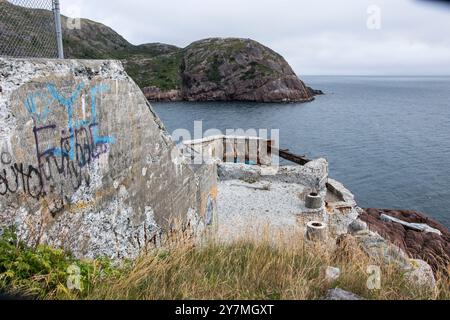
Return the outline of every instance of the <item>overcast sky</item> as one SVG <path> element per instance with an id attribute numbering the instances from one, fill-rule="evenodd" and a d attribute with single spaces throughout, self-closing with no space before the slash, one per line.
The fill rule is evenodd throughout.
<path id="1" fill-rule="evenodd" d="M 236 37 L 253 38 L 283 55 L 299 75 L 356 75 L 360 74 L 389 75 L 450 75 L 450 5 L 434 4 L 419 0 L 316 0 L 312 1 L 300 0 L 128 0 L 61 0 L 62 12 L 66 15 L 87 18 L 103 23 L 111 27 L 133 44 L 160 42 L 172 44 L 183 47 L 196 40 L 209 37 Z"/>

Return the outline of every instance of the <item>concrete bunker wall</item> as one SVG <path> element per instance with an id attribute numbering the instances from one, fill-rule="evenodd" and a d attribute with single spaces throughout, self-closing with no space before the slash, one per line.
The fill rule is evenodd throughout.
<path id="1" fill-rule="evenodd" d="M 29 244 L 45 243 L 70 250 L 78 257 L 107 256 L 117 258 L 133 258 L 167 226 L 170 219 L 182 219 L 197 214 L 197 180 L 194 173 L 173 143 L 139 88 L 125 73 L 120 62 L 108 61 L 0 59 L 0 227 L 15 226 L 19 237 Z"/>
<path id="2" fill-rule="evenodd" d="M 184 147 L 182 150 L 186 157 L 190 157 L 195 163 L 198 160 L 206 162 L 213 162 L 217 160 L 225 162 L 246 163 L 265 165 L 271 165 L 273 161 L 273 156 L 269 149 L 268 141 L 269 140 L 257 137 L 243 136 L 218 135 L 196 140 L 184 141 Z"/>

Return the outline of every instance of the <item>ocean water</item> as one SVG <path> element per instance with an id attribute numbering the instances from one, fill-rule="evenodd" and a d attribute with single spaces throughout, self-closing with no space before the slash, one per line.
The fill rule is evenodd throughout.
<path id="1" fill-rule="evenodd" d="M 326 93 L 312 102 L 300 104 L 269 104 L 236 102 L 174 103 L 152 103 L 170 133 L 179 128 L 189 129 L 193 133 L 194 121 L 203 120 L 203 131 L 214 127 L 221 130 L 237 128 L 267 128 L 280 129 L 280 146 L 299 154 L 304 154 L 311 158 L 324 157 L 330 162 L 330 176 L 340 181 L 355 194 L 358 204 L 363 207 L 409 209 L 423 212 L 450 227 L 450 77 L 366 77 L 311 76 L 301 78 L 309 85 Z"/>

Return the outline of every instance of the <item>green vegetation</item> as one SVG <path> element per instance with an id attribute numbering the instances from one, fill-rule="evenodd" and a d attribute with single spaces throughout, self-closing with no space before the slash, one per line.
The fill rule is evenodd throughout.
<path id="1" fill-rule="evenodd" d="M 240 80 L 252 80 L 258 77 L 265 76 L 272 74 L 273 72 L 270 68 L 262 64 L 255 61 L 250 62 L 250 68 L 243 73 L 240 77 Z"/>
<path id="2" fill-rule="evenodd" d="M 182 59 L 181 50 L 177 47 L 158 44 L 149 44 L 138 46 L 132 46 L 107 52 L 103 52 L 95 49 L 95 47 L 85 45 L 83 41 L 78 41 L 71 38 L 64 38 L 64 44 L 66 51 L 71 52 L 72 57 L 84 59 L 115 59 L 122 60 L 127 72 L 136 82 L 141 88 L 149 86 L 156 86 L 164 90 L 177 89 L 181 87 L 181 74 L 180 70 Z"/>
<path id="3" fill-rule="evenodd" d="M 132 57 L 125 62 L 125 66 L 128 74 L 133 78 L 140 87 L 156 86 L 164 90 L 177 89 L 181 88 L 181 74 L 180 70 L 182 62 L 182 56 L 181 52 L 175 52 L 175 53 L 160 55 L 152 58 L 138 57 Z"/>
<path id="4" fill-rule="evenodd" d="M 220 82 L 222 78 L 219 68 L 222 63 L 221 62 L 219 59 L 218 55 L 214 56 L 214 57 L 209 69 L 208 68 L 207 76 L 208 80 L 215 83 L 219 83 Z"/>
<path id="5" fill-rule="evenodd" d="M 321 299 L 328 289 L 338 287 L 355 293 L 370 299 L 450 299 L 450 292 L 448 281 L 438 279 L 438 289 L 435 293 L 422 288 L 412 287 L 404 280 L 403 273 L 394 266 L 382 266 L 382 286 L 380 290 L 369 290 L 366 285 L 368 277 L 367 266 L 374 263 L 357 248 L 346 248 L 342 251 L 334 251 L 326 247 L 306 243 L 298 236 L 278 241 L 243 239 L 228 244 L 213 242 L 200 246 L 186 240 L 173 245 L 146 253 L 134 262 L 113 268 L 107 260 L 77 261 L 70 254 L 43 246 L 32 249 L 18 242 L 12 232 L 6 232 L 0 242 L 0 288 L 13 292 L 31 295 L 46 299 L 226 299 Z M 80 267 L 82 291 L 68 289 L 66 281 L 71 279 L 68 271 L 71 264 Z M 341 276 L 336 282 L 327 282 L 324 276 L 324 271 L 327 266 L 335 266 L 341 268 Z"/>
<path id="6" fill-rule="evenodd" d="M 116 271 L 112 266 L 109 260 L 105 259 L 99 259 L 92 261 L 86 261 L 76 260 L 72 255 L 61 250 L 53 249 L 47 246 L 40 245 L 35 248 L 28 247 L 22 242 L 18 241 L 14 231 L 12 230 L 5 230 L 0 240 L 0 289 L 8 292 L 12 294 L 18 294 L 33 298 L 50 299 L 64 299 L 79 298 L 88 295 L 94 285 L 102 279 L 114 276 Z M 79 284 L 80 290 L 70 291 L 67 285 L 73 276 L 77 277 L 78 273 Z"/>

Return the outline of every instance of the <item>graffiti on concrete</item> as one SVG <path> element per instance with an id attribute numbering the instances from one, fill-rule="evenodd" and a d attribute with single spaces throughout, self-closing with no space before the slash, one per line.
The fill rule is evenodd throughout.
<path id="1" fill-rule="evenodd" d="M 34 162 L 30 163 L 15 162 L 13 155 L 7 150 L 2 150 L 0 156 L 0 196 L 19 193 L 37 200 L 46 199 L 49 204 L 50 212 L 54 215 L 61 211 L 71 201 L 69 193 L 73 193 L 84 184 L 89 187 L 91 176 L 86 168 L 97 160 L 103 154 L 107 153 L 110 145 L 116 142 L 113 136 L 100 136 L 97 114 L 97 104 L 100 94 L 109 92 L 109 87 L 105 85 L 97 85 L 87 89 L 85 83 L 81 83 L 68 96 L 64 96 L 54 84 L 47 84 L 43 90 L 28 94 L 23 104 L 32 120 L 32 133 L 34 149 L 24 150 L 28 152 L 34 152 Z M 90 106 L 86 107 L 86 101 L 90 100 Z"/>

